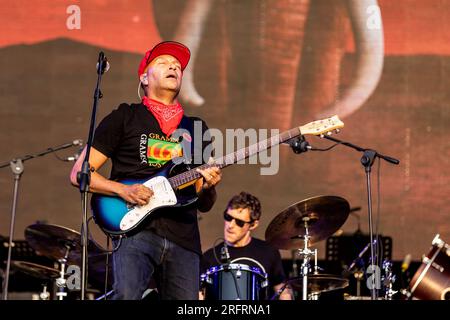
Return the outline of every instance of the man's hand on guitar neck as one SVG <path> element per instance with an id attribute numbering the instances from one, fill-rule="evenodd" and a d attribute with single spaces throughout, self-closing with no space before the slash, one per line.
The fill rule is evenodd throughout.
<path id="1" fill-rule="evenodd" d="M 221 171 L 222 170 L 217 167 L 213 167 L 202 170 L 198 169 L 197 168 L 197 172 L 199 172 L 203 177 L 204 181 L 203 185 L 203 189 L 209 189 L 217 185 L 221 180 L 222 175 Z"/>
<path id="2" fill-rule="evenodd" d="M 205 190 L 210 189 L 215 186 L 221 181 L 222 173 L 220 168 L 212 166 L 203 170 L 199 169 L 197 169 L 197 173 L 198 171 L 203 177 L 203 182 L 202 189 Z M 215 160 L 211 157 L 208 162 L 208 164 L 213 165 Z"/>

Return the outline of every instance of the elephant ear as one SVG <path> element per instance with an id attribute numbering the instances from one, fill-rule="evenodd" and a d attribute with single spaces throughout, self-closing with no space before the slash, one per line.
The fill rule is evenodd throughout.
<path id="1" fill-rule="evenodd" d="M 384 58 L 384 38 L 380 10 L 376 0 L 347 0 L 347 5 L 354 35 L 356 51 L 356 68 L 355 75 L 349 86 L 343 93 L 337 102 L 330 106 L 323 112 L 316 115 L 319 118 L 325 118 L 337 113 L 343 119 L 356 111 L 365 103 L 375 90 L 379 82 L 383 68 Z"/>
<path id="2" fill-rule="evenodd" d="M 174 40 L 178 41 L 186 45 L 191 50 L 191 58 L 189 63 L 183 74 L 183 82 L 180 94 L 180 98 L 184 102 L 196 107 L 204 105 L 204 99 L 198 92 L 195 87 L 194 80 L 194 72 L 195 62 L 204 28 L 206 20 L 209 14 L 211 7 L 213 1 L 207 0 L 189 0 L 186 4 L 183 12 L 180 18 L 180 22 L 175 33 Z"/>

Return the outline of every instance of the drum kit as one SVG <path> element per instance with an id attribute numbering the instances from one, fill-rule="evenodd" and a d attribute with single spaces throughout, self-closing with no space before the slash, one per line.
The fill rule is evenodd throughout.
<path id="1" fill-rule="evenodd" d="M 34 278 L 41 280 L 43 286 L 42 291 L 39 295 L 39 300 L 49 300 L 52 298 L 58 300 L 62 300 L 66 298 L 69 292 L 79 292 L 80 281 L 79 268 L 81 260 L 81 236 L 78 232 L 68 228 L 51 224 L 43 224 L 39 223 L 28 226 L 25 230 L 25 237 L 27 242 L 38 256 L 44 256 L 55 262 L 54 263 L 55 268 L 26 261 L 14 260 L 11 263 L 11 269 L 22 272 Z M 98 284 L 105 281 L 105 259 L 108 252 L 103 249 L 91 240 L 88 241 L 89 256 L 89 282 Z M 90 288 L 87 293 L 96 293 L 100 291 Z M 53 291 L 52 293 L 48 291 L 50 287 Z"/>
<path id="2" fill-rule="evenodd" d="M 300 276 L 290 278 L 285 284 L 271 299 L 277 298 L 288 286 L 297 292 L 301 292 L 303 300 L 315 300 L 322 293 L 348 287 L 348 280 L 329 274 L 319 274 L 319 268 L 317 264 L 317 249 L 312 250 L 311 246 L 333 235 L 345 222 L 350 212 L 349 204 L 345 199 L 334 196 L 318 196 L 301 201 L 289 207 L 277 215 L 266 229 L 265 236 L 267 242 L 277 249 L 297 249 L 298 253 L 303 259 Z M 262 295 L 260 291 L 267 287 L 267 275 L 263 269 L 242 264 L 233 264 L 210 267 L 201 279 L 203 285 L 206 289 L 205 294 L 206 299 L 217 300 L 233 300 L 237 299 L 258 300 Z M 314 256 L 314 268 L 310 262 Z"/>
<path id="3" fill-rule="evenodd" d="M 351 210 L 349 204 L 345 199 L 335 196 L 318 196 L 301 201 L 290 206 L 275 216 L 266 230 L 265 235 L 266 241 L 276 248 L 295 251 L 302 261 L 298 274 L 290 276 L 282 287 L 271 298 L 277 299 L 288 286 L 293 291 L 296 298 L 302 300 L 319 300 L 324 293 L 336 292 L 349 286 L 349 278 L 332 274 L 320 273 L 323 269 L 317 266 L 317 250 L 310 247 L 330 237 L 336 233 L 346 221 Z M 378 300 L 411 299 L 450 300 L 450 245 L 445 243 L 437 234 L 432 243 L 432 247 L 427 256 L 423 257 L 422 264 L 413 277 L 408 289 L 394 290 L 396 277 L 393 271 L 393 263 L 387 259 L 383 260 L 380 267 L 380 284 Z M 258 300 L 262 297 L 262 290 L 267 287 L 267 275 L 263 268 L 251 267 L 247 265 L 232 263 L 238 261 L 210 268 L 200 277 L 205 290 L 205 298 L 209 300 L 233 300 L 237 299 Z M 347 300 L 371 300 L 373 297 L 361 296 L 358 289 L 358 294 L 354 296 L 342 293 L 342 299 Z M 360 261 L 368 248 L 369 243 L 353 262 L 342 274 L 349 274 L 356 261 Z M 352 274 L 355 278 L 359 277 L 358 284 L 365 277 L 364 273 L 359 269 Z"/>

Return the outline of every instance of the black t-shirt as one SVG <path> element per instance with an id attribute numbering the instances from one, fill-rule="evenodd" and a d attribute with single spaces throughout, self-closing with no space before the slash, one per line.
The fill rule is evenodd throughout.
<path id="1" fill-rule="evenodd" d="M 258 261 L 264 268 L 268 276 L 269 298 L 273 295 L 273 286 L 280 284 L 286 279 L 282 263 L 281 255 L 278 250 L 274 248 L 264 241 L 253 237 L 248 245 L 241 247 L 234 247 L 228 246 L 231 262 L 235 259 L 245 257 Z M 205 273 L 210 267 L 221 265 L 221 262 L 216 260 L 213 250 L 214 249 L 218 260 L 220 257 L 220 253 L 223 246 L 223 242 L 216 246 L 206 251 L 201 260 L 201 273 Z M 249 265 L 247 266 L 262 268 L 257 264 L 250 260 L 240 260 L 234 263 Z"/>
<path id="2" fill-rule="evenodd" d="M 204 139 L 183 135 L 183 139 L 176 139 L 167 136 L 162 132 L 156 119 L 148 109 L 142 104 L 122 104 L 114 110 L 101 121 L 95 131 L 93 147 L 112 160 L 112 167 L 110 176 L 111 180 L 149 178 L 160 171 L 163 166 L 174 157 L 183 155 L 192 144 L 193 148 L 189 152 L 196 160 L 201 159 L 203 164 L 203 157 L 199 157 L 198 153 L 203 151 L 209 143 Z M 187 249 L 201 254 L 200 238 L 197 220 L 197 210 L 195 204 L 187 207 L 177 208 L 164 208 L 151 215 L 141 226 L 147 229 L 153 230 L 156 234 L 166 238 Z M 197 131 L 203 135 L 207 129 L 206 123 L 199 118 L 189 117 L 187 121 L 197 121 L 196 125 L 201 124 L 201 131 L 192 130 L 195 135 Z M 183 193 L 194 193 L 196 189 L 192 186 L 184 189 Z"/>

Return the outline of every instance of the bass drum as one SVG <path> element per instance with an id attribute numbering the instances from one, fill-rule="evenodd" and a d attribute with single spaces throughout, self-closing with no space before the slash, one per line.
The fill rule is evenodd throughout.
<path id="1" fill-rule="evenodd" d="M 204 291 L 205 300 L 260 300 L 265 298 L 264 289 L 267 285 L 267 275 L 258 268 L 242 264 L 231 264 L 216 266 L 208 269 L 206 273 L 201 275 L 202 286 Z"/>
<path id="2" fill-rule="evenodd" d="M 423 300 L 450 300 L 450 245 L 441 240 L 438 233 L 432 241 L 432 246 L 427 256 L 422 259 L 422 264 L 412 278 L 410 285 L 410 291 L 412 298 Z"/>

